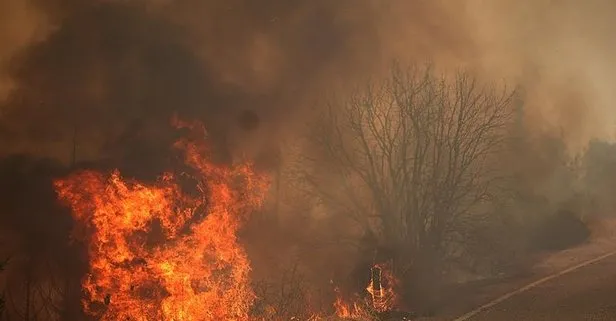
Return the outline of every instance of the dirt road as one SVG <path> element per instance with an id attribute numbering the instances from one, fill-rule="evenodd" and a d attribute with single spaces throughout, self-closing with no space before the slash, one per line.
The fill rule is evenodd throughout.
<path id="1" fill-rule="evenodd" d="M 515 294 L 499 303 L 487 308 L 483 311 L 461 321 L 514 321 L 551 321 L 616 320 L 616 254 L 605 259 L 598 261 L 557 277 L 552 278 L 525 291 Z"/>

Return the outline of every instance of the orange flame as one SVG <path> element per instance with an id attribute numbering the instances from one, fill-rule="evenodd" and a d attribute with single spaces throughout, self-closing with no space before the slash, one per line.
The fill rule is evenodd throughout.
<path id="1" fill-rule="evenodd" d="M 371 272 L 372 273 L 370 282 L 366 290 L 367 290 L 371 297 L 374 310 L 378 312 L 383 312 L 391 310 L 395 305 L 397 298 L 395 291 L 397 280 L 394 276 L 388 264 L 378 264 L 372 267 Z"/>
<path id="2" fill-rule="evenodd" d="M 358 302 L 354 302 L 350 304 L 345 303 L 340 297 L 337 297 L 334 303 L 334 307 L 336 315 L 341 318 L 356 318 L 361 316 L 365 314 L 365 312 Z"/>
<path id="3" fill-rule="evenodd" d="M 196 183 L 197 193 L 185 193 L 179 184 L 179 176 L 165 173 L 156 184 L 146 184 L 123 178 L 117 170 L 108 175 L 90 171 L 82 171 L 55 182 L 55 187 L 60 199 L 71 207 L 74 218 L 85 232 L 89 256 L 89 273 L 82 282 L 85 291 L 84 308 L 86 312 L 103 320 L 170 321 L 248 320 L 250 307 L 255 299 L 249 283 L 250 265 L 245 251 L 238 241 L 237 234 L 247 213 L 261 204 L 268 185 L 265 178 L 254 173 L 250 165 L 242 165 L 229 168 L 213 165 L 204 144 L 205 132 L 201 125 L 176 122 L 177 126 L 191 129 L 197 139 L 182 139 L 174 145 L 185 153 L 185 161 L 197 174 L 192 177 Z"/>
<path id="4" fill-rule="evenodd" d="M 397 281 L 392 272 L 389 264 L 375 264 L 371 270 L 371 276 L 369 284 L 366 289 L 368 296 L 366 302 L 361 302 L 356 301 L 351 303 L 346 303 L 340 296 L 337 287 L 335 291 L 337 295 L 334 307 L 337 316 L 341 318 L 360 319 L 371 315 L 372 312 L 378 312 L 380 313 L 390 311 L 394 308 L 397 300 L 395 289 L 397 285 Z"/>

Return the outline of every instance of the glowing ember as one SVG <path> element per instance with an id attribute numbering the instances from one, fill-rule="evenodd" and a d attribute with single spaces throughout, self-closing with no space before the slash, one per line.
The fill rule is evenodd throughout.
<path id="1" fill-rule="evenodd" d="M 74 218 L 84 230 L 83 239 L 88 244 L 89 260 L 89 273 L 82 283 L 85 291 L 84 307 L 86 312 L 105 320 L 174 321 L 249 320 L 249 309 L 255 298 L 249 284 L 250 265 L 243 247 L 238 242 L 236 234 L 248 212 L 261 204 L 267 185 L 265 178 L 254 173 L 248 164 L 229 168 L 214 165 L 209 161 L 208 152 L 203 143 L 205 132 L 201 125 L 176 123 L 181 127 L 187 127 L 201 139 L 179 141 L 175 146 L 185 153 L 186 164 L 194 170 L 197 193 L 185 193 L 180 186 L 178 177 L 169 173 L 163 175 L 156 184 L 148 185 L 124 178 L 116 171 L 108 175 L 85 170 L 54 183 L 60 198 L 71 207 Z"/>

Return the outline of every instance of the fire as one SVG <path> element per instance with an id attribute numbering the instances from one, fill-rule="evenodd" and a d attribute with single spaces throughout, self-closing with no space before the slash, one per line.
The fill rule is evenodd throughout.
<path id="1" fill-rule="evenodd" d="M 341 318 L 357 318 L 367 313 L 367 312 L 358 302 L 354 302 L 350 304 L 345 303 L 340 297 L 337 297 L 334 303 L 334 307 L 336 315 Z"/>
<path id="2" fill-rule="evenodd" d="M 238 241 L 237 233 L 250 212 L 261 205 L 269 184 L 265 177 L 254 172 L 249 163 L 228 167 L 216 165 L 210 161 L 205 143 L 206 134 L 202 125 L 176 122 L 177 127 L 190 129 L 193 135 L 177 142 L 174 146 L 183 152 L 185 163 L 190 169 L 190 174 L 163 173 L 156 183 L 148 184 L 125 178 L 117 170 L 109 173 L 82 170 L 54 183 L 59 199 L 68 205 L 76 222 L 75 237 L 87 245 L 89 260 L 89 272 L 82 282 L 85 295 L 83 302 L 85 312 L 103 321 L 119 320 L 134 321 L 247 321 L 260 319 L 249 314 L 256 297 L 250 286 L 250 263 L 244 249 Z M 394 280 L 388 265 L 374 265 L 365 298 L 347 305 L 339 295 L 334 304 L 336 315 L 342 318 L 370 319 L 373 314 L 390 310 L 395 303 Z M 187 193 L 186 178 L 191 181 L 194 189 Z M 310 320 L 320 320 L 319 314 L 315 314 Z"/>
<path id="3" fill-rule="evenodd" d="M 335 311 L 337 316 L 344 319 L 369 319 L 372 314 L 377 313 L 381 313 L 391 311 L 395 306 L 397 298 L 395 291 L 397 285 L 397 281 L 392 272 L 389 264 L 375 264 L 371 270 L 371 276 L 369 284 L 366 289 L 367 295 L 364 302 L 356 301 L 351 303 L 347 303 L 340 297 L 338 289 L 335 289 L 337 296 L 334 306 Z"/>
<path id="4" fill-rule="evenodd" d="M 393 274 L 388 264 L 378 264 L 371 268 L 371 280 L 366 290 L 370 294 L 372 301 L 372 306 L 376 312 L 383 312 L 391 310 L 396 302 L 397 297 L 394 289 L 396 285 L 397 281 Z"/>
<path id="5" fill-rule="evenodd" d="M 55 182 L 55 187 L 60 199 L 69 206 L 80 231 L 76 231 L 81 240 L 87 243 L 89 258 L 89 272 L 82 284 L 85 292 L 84 307 L 86 312 L 103 320 L 168 321 L 249 320 L 249 310 L 255 298 L 249 280 L 250 265 L 245 250 L 238 242 L 237 233 L 248 213 L 261 204 L 268 185 L 267 179 L 253 171 L 250 165 L 227 167 L 215 165 L 209 161 L 208 151 L 204 144 L 205 132 L 201 125 L 176 122 L 179 127 L 189 128 L 197 138 L 180 140 L 174 145 L 185 153 L 185 162 L 195 174 L 189 176 L 196 184 L 196 192 L 186 193 L 179 181 L 186 174 L 178 175 L 165 172 L 155 184 L 146 184 L 125 178 L 117 171 L 107 174 L 90 171 L 82 171 Z"/>

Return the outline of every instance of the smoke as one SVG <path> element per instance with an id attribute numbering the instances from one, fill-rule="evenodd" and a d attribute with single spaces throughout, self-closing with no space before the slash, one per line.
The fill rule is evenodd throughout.
<path id="1" fill-rule="evenodd" d="M 168 121 L 174 116 L 204 121 L 213 142 L 218 161 L 231 162 L 238 156 L 251 156 L 260 168 L 273 169 L 296 161 L 280 146 L 283 139 L 294 142 L 305 133 L 300 130 L 314 100 L 327 91 L 343 92 L 366 77 L 387 72 L 392 59 L 407 63 L 430 61 L 444 68 L 467 68 L 488 79 L 505 80 L 523 93 L 524 123 L 528 136 L 528 156 L 519 162 L 523 168 L 542 168 L 530 184 L 541 183 L 549 188 L 556 180 L 561 150 L 547 145 L 563 143 L 570 152 L 580 152 L 592 138 L 610 140 L 614 137 L 613 124 L 616 95 L 609 85 L 616 82 L 616 44 L 611 38 L 616 4 L 608 0 L 499 0 L 495 1 L 411 0 L 273 0 L 269 1 L 239 0 L 105 0 L 89 1 L 67 0 L 12 0 L 0 2 L 0 141 L 4 157 L 21 153 L 50 158 L 64 165 L 90 161 L 104 168 L 120 167 L 130 176 L 153 177 L 169 166 L 169 147 L 177 134 Z M 49 223 L 49 214 L 36 210 L 30 220 Z M 298 230 L 314 223 L 301 218 L 287 224 Z M 280 208 L 296 216 L 299 207 Z M 32 232 L 14 227 L 24 237 Z M 39 239 L 41 246 L 56 235 Z M 19 215 L 12 209 L 2 215 Z M 3 162 L 0 169 L 11 169 Z"/>
<path id="2" fill-rule="evenodd" d="M 442 65 L 468 67 L 495 79 L 505 78 L 525 90 L 527 123 L 536 131 L 563 136 L 572 149 L 579 150 L 592 138 L 613 138 L 611 102 L 616 98 L 608 86 L 614 79 L 614 45 L 609 35 L 616 6 L 606 0 L 578 1 L 469 1 L 464 4 L 445 0 L 437 1 L 270 1 L 263 3 L 242 0 L 228 1 L 95 1 L 87 3 L 66 0 L 46 1 L 4 1 L 0 40 L 3 44 L 0 61 L 5 137 L 11 137 L 13 149 L 36 149 L 68 159 L 72 134 L 78 136 L 82 158 L 97 157 L 105 144 L 139 122 L 141 126 L 162 126 L 152 119 L 165 119 L 173 110 L 208 120 L 212 131 L 225 137 L 223 145 L 242 145 L 249 138 L 265 149 L 280 132 L 292 131 L 313 97 L 326 90 L 339 89 L 361 77 L 384 71 L 391 60 L 412 61 L 431 60 Z M 237 115 L 247 109 L 254 111 L 261 120 L 258 135 L 237 130 Z"/>
<path id="3" fill-rule="evenodd" d="M 48 22 L 44 13 L 29 1 L 8 0 L 10 1 L 3 1 L 0 5 L 0 42 L 2 45 L 0 48 L 0 101 L 6 99 L 10 92 L 15 87 L 8 72 L 13 57 L 17 55 L 29 45 L 38 40 L 45 35 L 48 28 Z"/>
<path id="4" fill-rule="evenodd" d="M 73 225 L 70 213 L 57 202 L 56 195 L 51 186 L 53 178 L 68 174 L 68 169 L 55 160 L 35 158 L 25 155 L 14 155 L 0 160 L 0 178 L 2 182 L 0 189 L 0 234 L 2 238 L 0 252 L 4 260 L 8 260 L 7 268 L 0 276 L 8 300 L 6 313 L 11 317 L 19 317 L 24 315 L 24 301 L 29 299 L 32 305 L 37 307 L 36 312 L 30 311 L 31 315 L 48 320 L 57 312 L 66 316 L 79 312 L 79 282 L 86 269 L 82 248 L 69 242 Z M 55 305 L 56 309 L 49 309 Z"/>
<path id="5" fill-rule="evenodd" d="M 481 51 L 478 57 L 483 68 L 493 74 L 501 73 L 513 79 L 525 89 L 527 122 L 535 131 L 563 137 L 571 152 L 580 152 L 592 138 L 613 140 L 614 136 L 614 114 L 612 106 L 616 98 L 608 85 L 614 81 L 616 64 L 614 57 L 616 46 L 610 34 L 613 24 L 613 17 L 616 12 L 616 5 L 611 1 L 597 0 L 582 2 L 565 0 L 561 1 L 478 1 L 468 2 L 468 13 L 473 24 L 474 36 Z"/>

